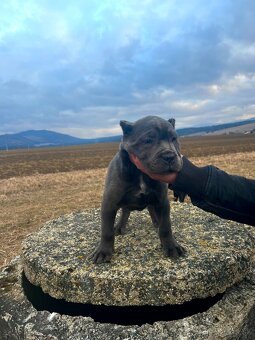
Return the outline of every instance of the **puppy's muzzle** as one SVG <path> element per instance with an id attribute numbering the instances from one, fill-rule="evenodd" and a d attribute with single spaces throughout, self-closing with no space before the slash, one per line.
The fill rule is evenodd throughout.
<path id="1" fill-rule="evenodd" d="M 169 151 L 165 151 L 167 152 L 161 153 L 160 157 L 165 163 L 170 164 L 176 161 L 177 155 L 173 152 Z"/>

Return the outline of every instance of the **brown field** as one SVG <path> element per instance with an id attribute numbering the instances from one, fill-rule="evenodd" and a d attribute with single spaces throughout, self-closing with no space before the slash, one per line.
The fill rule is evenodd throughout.
<path id="1" fill-rule="evenodd" d="M 33 174 L 67 172 L 77 170 L 84 170 L 107 167 L 109 162 L 118 149 L 119 143 L 105 143 L 101 144 L 94 144 L 77 146 L 39 149 L 29 149 L 5 151 L 0 151 L 0 179 L 21 176 L 25 176 Z M 215 136 L 189 137 L 181 138 L 182 153 L 189 157 L 207 156 L 233 153 L 255 151 L 255 134 L 243 135 L 227 135 Z"/>
<path id="2" fill-rule="evenodd" d="M 0 266 L 6 264 L 12 257 L 20 252 L 21 242 L 27 234 L 36 230 L 46 221 L 63 214 L 100 206 L 106 167 L 109 161 L 118 148 L 118 144 L 112 143 L 72 147 L 29 150 L 18 150 L 6 152 L 0 152 L 0 235 L 1 239 L 0 260 Z M 255 136 L 251 135 L 229 136 L 215 136 L 182 138 L 182 152 L 198 165 L 213 164 L 230 173 L 242 175 L 254 179 L 255 167 Z"/>

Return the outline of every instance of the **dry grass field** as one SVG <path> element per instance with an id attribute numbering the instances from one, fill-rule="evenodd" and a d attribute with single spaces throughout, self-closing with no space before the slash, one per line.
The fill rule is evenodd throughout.
<path id="1" fill-rule="evenodd" d="M 109 162 L 118 149 L 120 143 L 104 143 L 102 144 L 95 144 L 67 147 L 20 150 L 0 151 L 0 179 L 43 173 L 50 173 L 67 172 L 77 170 L 84 170 L 107 167 Z M 215 136 L 189 137 L 181 138 L 182 151 L 186 156 L 191 157 L 218 155 L 240 152 L 247 152 L 255 150 L 255 134 L 243 135 L 227 135 Z"/>
<path id="2" fill-rule="evenodd" d="M 104 180 L 107 164 L 118 148 L 118 144 L 114 143 L 90 145 L 73 147 L 29 150 L 17 150 L 0 153 L 0 235 L 1 239 L 0 260 L 0 266 L 6 264 L 12 257 L 20 252 L 21 243 L 27 234 L 36 230 L 46 221 L 63 214 L 100 206 Z M 230 173 L 242 175 L 251 178 L 255 178 L 255 136 L 251 135 L 229 136 L 215 136 L 182 138 L 182 152 L 189 157 L 197 165 L 213 164 Z"/>

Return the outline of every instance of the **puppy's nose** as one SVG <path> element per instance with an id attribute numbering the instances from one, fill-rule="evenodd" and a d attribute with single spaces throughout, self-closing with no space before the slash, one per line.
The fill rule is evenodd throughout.
<path id="1" fill-rule="evenodd" d="M 173 160 L 174 162 L 175 157 L 176 157 L 175 153 L 171 152 L 164 152 L 166 153 L 162 154 L 162 157 L 164 161 L 171 163 Z"/>

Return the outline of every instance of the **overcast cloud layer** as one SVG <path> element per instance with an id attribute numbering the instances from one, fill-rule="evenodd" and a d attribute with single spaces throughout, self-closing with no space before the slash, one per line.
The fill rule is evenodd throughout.
<path id="1" fill-rule="evenodd" d="M 124 119 L 132 121 L 149 114 L 159 115 L 165 118 L 175 117 L 177 121 L 177 128 L 215 124 L 255 117 L 255 0 L 214 1 L 194 0 L 186 1 L 158 0 L 78 1 L 2 0 L 0 4 L 0 134 L 16 132 L 31 129 L 49 129 L 81 137 L 93 137 L 120 134 L 119 120 Z"/>

